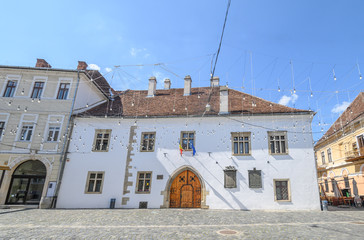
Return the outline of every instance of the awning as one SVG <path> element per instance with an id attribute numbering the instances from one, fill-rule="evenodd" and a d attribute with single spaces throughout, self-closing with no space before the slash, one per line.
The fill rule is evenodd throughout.
<path id="1" fill-rule="evenodd" d="M 10 170 L 10 167 L 8 166 L 0 165 L 0 170 Z"/>

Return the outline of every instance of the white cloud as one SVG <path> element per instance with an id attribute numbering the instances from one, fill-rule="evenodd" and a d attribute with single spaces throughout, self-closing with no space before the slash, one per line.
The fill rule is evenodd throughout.
<path id="1" fill-rule="evenodd" d="M 130 51 L 130 55 L 134 57 L 135 57 L 141 53 L 146 52 L 148 50 L 145 48 L 131 48 Z M 144 55 L 144 57 L 149 57 L 149 55 L 150 54 L 146 53 Z"/>
<path id="2" fill-rule="evenodd" d="M 98 65 L 94 64 L 90 64 L 88 65 L 89 69 L 94 70 L 100 71 L 100 67 Z"/>
<path id="3" fill-rule="evenodd" d="M 350 104 L 350 102 L 347 102 L 345 101 L 340 104 L 336 104 L 332 110 L 330 111 L 333 113 L 340 113 L 346 110 L 347 108 Z"/>
<path id="4" fill-rule="evenodd" d="M 111 68 L 107 67 L 106 66 L 105 71 L 108 73 L 112 71 L 112 69 Z"/>
<path id="5" fill-rule="evenodd" d="M 297 101 L 298 97 L 298 95 L 297 94 L 293 94 L 290 96 L 285 96 L 287 95 L 282 96 L 278 103 L 282 105 L 285 105 L 286 106 L 290 104 L 290 103 L 293 104 Z"/>

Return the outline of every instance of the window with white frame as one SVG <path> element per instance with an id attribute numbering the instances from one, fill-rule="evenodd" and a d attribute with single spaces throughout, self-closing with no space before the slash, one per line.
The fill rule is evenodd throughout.
<path id="1" fill-rule="evenodd" d="M 232 134 L 231 132 L 232 143 L 233 155 L 250 155 L 251 135 L 251 133 L 249 132 L 233 132 Z"/>
<path id="2" fill-rule="evenodd" d="M 275 155 L 282 154 L 287 154 L 288 152 L 287 137 L 287 133 L 284 131 L 275 131 L 271 132 L 268 132 L 269 143 L 270 149 L 269 147 L 270 154 L 277 154 Z"/>
<path id="3" fill-rule="evenodd" d="M 291 200 L 290 193 L 290 184 L 289 179 L 274 179 L 275 201 L 289 201 Z"/>
<path id="4" fill-rule="evenodd" d="M 152 172 L 138 172 L 137 179 L 137 187 L 136 192 L 139 193 L 150 193 L 151 184 L 151 180 Z"/>
<path id="5" fill-rule="evenodd" d="M 94 144 L 93 151 L 107 152 L 108 150 L 110 138 L 111 133 L 111 129 L 96 129 L 95 132 Z"/>
<path id="6" fill-rule="evenodd" d="M 58 89 L 57 99 L 67 99 L 70 87 L 70 83 L 60 83 L 59 90 Z"/>
<path id="7" fill-rule="evenodd" d="M 58 125 L 50 125 L 48 128 L 47 141 L 51 142 L 55 142 L 58 141 L 60 130 L 60 126 Z"/>
<path id="8" fill-rule="evenodd" d="M 4 92 L 3 97 L 13 97 L 14 95 L 17 83 L 17 81 L 13 80 L 9 80 L 7 84 Z"/>
<path id="9" fill-rule="evenodd" d="M 325 154 L 323 150 L 321 153 L 322 164 L 325 164 Z"/>
<path id="10" fill-rule="evenodd" d="M 104 177 L 104 172 L 93 172 L 89 171 L 88 174 L 86 185 L 85 193 L 92 193 L 101 194 L 102 192 L 103 183 Z"/>
<path id="11" fill-rule="evenodd" d="M 44 85 L 44 82 L 35 82 L 34 85 L 33 90 L 31 96 L 32 99 L 39 98 L 41 98 L 42 93 Z"/>
<path id="12" fill-rule="evenodd" d="M 0 121 L 0 140 L 1 140 L 3 135 L 5 126 L 5 122 L 4 121 Z"/>
<path id="13" fill-rule="evenodd" d="M 155 137 L 156 133 L 154 132 L 143 132 L 142 135 L 140 151 L 145 152 L 152 152 L 154 151 Z"/>
<path id="14" fill-rule="evenodd" d="M 332 158 L 331 149 L 330 148 L 328 149 L 327 150 L 328 162 L 332 162 Z"/>
<path id="15" fill-rule="evenodd" d="M 33 124 L 23 124 L 19 138 L 19 141 L 30 141 L 33 133 L 33 128 L 34 128 Z"/>

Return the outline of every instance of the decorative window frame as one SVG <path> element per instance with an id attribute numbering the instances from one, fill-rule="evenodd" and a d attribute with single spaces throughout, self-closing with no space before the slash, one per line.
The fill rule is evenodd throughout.
<path id="1" fill-rule="evenodd" d="M 286 179 L 273 179 L 274 196 L 274 200 L 277 202 L 290 202 L 292 201 L 291 194 L 291 188 L 290 179 L 288 178 L 284 178 Z M 288 195 L 288 199 L 284 200 L 277 200 L 276 186 L 276 182 L 279 181 L 287 181 L 287 187 Z"/>
<path id="2" fill-rule="evenodd" d="M 4 122 L 3 131 L 0 135 L 0 142 L 2 141 L 3 137 L 5 134 L 6 129 L 7 127 L 8 121 L 10 114 L 8 113 L 0 113 L 0 122 Z"/>
<path id="3" fill-rule="evenodd" d="M 232 155 L 235 156 L 248 156 L 252 155 L 251 152 L 251 132 L 231 132 L 231 136 L 232 150 Z M 244 137 L 242 138 L 248 137 L 248 141 L 249 149 L 248 153 L 239 153 L 239 150 L 237 154 L 234 153 L 234 137 Z M 245 151 L 245 139 L 241 142 L 243 142 L 244 149 Z M 240 141 L 238 139 L 238 146 Z"/>
<path id="4" fill-rule="evenodd" d="M 8 98 L 12 98 L 16 97 L 17 90 L 20 84 L 21 78 L 23 76 L 19 75 L 8 74 L 8 76 L 7 74 L 5 80 L 1 93 L 0 92 L 2 98 L 3 97 L 6 89 L 6 87 L 9 81 L 17 81 L 17 84 L 14 91 L 14 95 L 11 97 Z"/>
<path id="5" fill-rule="evenodd" d="M 86 182 L 85 191 L 84 193 L 87 194 L 102 194 L 103 187 L 105 175 L 105 171 L 88 171 Z M 101 183 L 100 191 L 98 192 L 90 192 L 88 191 L 90 180 L 91 174 L 96 174 L 96 176 L 95 180 L 97 180 L 97 174 L 102 174 Z M 96 184 L 95 185 L 96 187 Z"/>
<path id="6" fill-rule="evenodd" d="M 92 147 L 92 152 L 108 152 L 109 150 L 111 135 L 112 129 L 95 129 L 95 133 Z M 96 149 L 97 134 L 99 134 L 102 133 L 103 135 L 107 133 L 109 134 L 109 136 L 107 140 L 108 140 L 108 144 L 106 148 L 106 150 L 102 150 L 102 148 L 99 150 Z M 104 137 L 102 137 L 102 142 L 104 139 Z"/>
<path id="7" fill-rule="evenodd" d="M 34 76 L 32 81 L 31 88 L 29 92 L 28 97 L 31 98 L 32 96 L 32 92 L 33 94 L 35 82 L 44 82 L 44 85 L 43 86 L 41 95 L 39 99 L 43 99 L 44 97 L 44 95 L 46 88 L 48 77 L 46 76 Z"/>
<path id="8" fill-rule="evenodd" d="M 152 175 L 153 177 L 152 171 L 138 171 L 137 174 L 135 190 L 136 195 L 137 194 L 149 194 L 151 193 L 152 179 Z M 144 182 L 143 187 L 145 187 L 145 181 L 146 179 L 150 181 L 149 183 L 150 187 L 149 185 L 149 191 L 138 191 L 139 180 L 139 176 L 140 174 L 144 174 Z M 150 178 L 145 178 L 146 174 L 150 174 Z"/>
<path id="9" fill-rule="evenodd" d="M 43 138 L 45 139 L 45 142 L 52 143 L 59 142 L 62 137 L 62 132 L 64 117 L 66 116 L 62 115 L 49 115 L 48 118 L 47 123 L 45 129 Z M 48 141 L 48 137 L 49 129 L 50 126 L 59 126 L 60 128 L 59 136 L 57 141 Z M 58 118 L 58 122 L 57 120 Z"/>
<path id="10" fill-rule="evenodd" d="M 156 138 L 156 132 L 143 132 L 141 133 L 140 148 L 140 152 L 154 152 L 155 148 Z M 153 141 L 154 139 L 153 149 L 151 150 L 142 150 L 144 138 L 144 135 L 148 135 L 150 134 L 154 134 L 154 138 Z M 149 146 L 149 137 L 148 140 L 148 145 L 146 146 Z"/>
<path id="11" fill-rule="evenodd" d="M 181 131 L 180 136 L 180 144 L 183 149 L 183 143 L 182 145 L 183 139 L 183 134 L 185 133 L 189 134 L 192 133 L 194 134 L 193 143 L 193 144 L 196 149 L 196 132 L 194 131 Z M 192 147 L 191 149 L 189 145 L 189 140 L 187 143 L 187 148 L 185 149 L 182 150 L 184 151 L 192 151 Z"/>
<path id="12" fill-rule="evenodd" d="M 332 161 L 332 153 L 331 148 L 327 148 L 326 151 L 326 152 L 328 159 L 328 163 L 331 163 Z"/>
<path id="13" fill-rule="evenodd" d="M 326 160 L 325 157 L 326 159 L 325 155 L 325 151 L 321 151 L 321 159 L 322 165 L 326 164 Z"/>
<path id="14" fill-rule="evenodd" d="M 60 77 L 58 80 L 57 86 L 56 89 L 54 96 L 54 99 L 59 100 L 69 100 L 73 98 L 70 97 L 72 88 L 73 78 Z M 70 85 L 69 91 L 66 99 L 59 99 L 57 98 L 59 91 L 60 85 L 63 83 L 69 83 Z"/>
<path id="15" fill-rule="evenodd" d="M 38 118 L 38 114 L 22 114 L 20 121 L 19 127 L 17 133 L 15 142 L 26 142 L 31 143 L 35 134 L 36 130 L 36 126 Z M 24 125 L 31 125 L 33 126 L 33 130 L 31 138 L 29 141 L 20 140 L 21 131 Z M 33 120 L 24 120 L 25 117 L 33 117 Z"/>
<path id="16" fill-rule="evenodd" d="M 268 138 L 267 137 L 268 143 L 268 150 L 270 155 L 287 155 L 289 154 L 288 139 L 287 131 L 269 131 L 267 132 Z M 285 153 L 279 152 L 281 153 L 273 153 L 271 152 L 270 137 L 273 136 L 281 136 L 284 135 L 285 139 Z M 282 141 L 280 140 L 279 140 L 280 142 Z"/>

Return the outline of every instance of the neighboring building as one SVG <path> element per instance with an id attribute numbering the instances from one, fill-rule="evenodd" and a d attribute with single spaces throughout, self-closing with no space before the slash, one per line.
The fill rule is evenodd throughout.
<path id="1" fill-rule="evenodd" d="M 71 114 L 84 111 L 107 101 L 110 86 L 98 71 L 86 70 L 87 66 L 86 62 L 79 62 L 78 70 L 53 69 L 44 59 L 38 59 L 35 68 L 27 67 L 0 66 L 0 98 L 1 102 L 0 115 L 0 205 L 22 204 L 37 205 L 41 202 L 44 207 L 49 207 L 54 196 L 66 145 Z"/>
<path id="2" fill-rule="evenodd" d="M 119 93 L 111 100 L 77 116 L 75 120 L 66 164 L 57 204 L 57 208 L 108 208 L 112 198 L 116 200 L 115 208 L 200 208 L 223 209 L 292 209 L 319 210 L 320 206 L 317 186 L 311 127 L 313 112 L 291 108 L 277 104 L 219 85 L 219 79 L 215 77 L 211 83 L 212 87 L 191 88 L 191 78 L 186 76 L 184 89 L 170 89 L 170 80 L 165 80 L 165 89 L 156 90 L 156 80 L 153 76 L 149 81 L 148 91 L 127 90 Z"/>
<path id="3" fill-rule="evenodd" d="M 357 195 L 364 197 L 364 177 L 363 173 L 364 169 L 364 92 L 361 92 L 349 106 L 315 145 L 315 151 L 318 169 L 318 181 L 322 195 L 338 197 L 343 196 L 349 196 L 353 197 Z"/>

